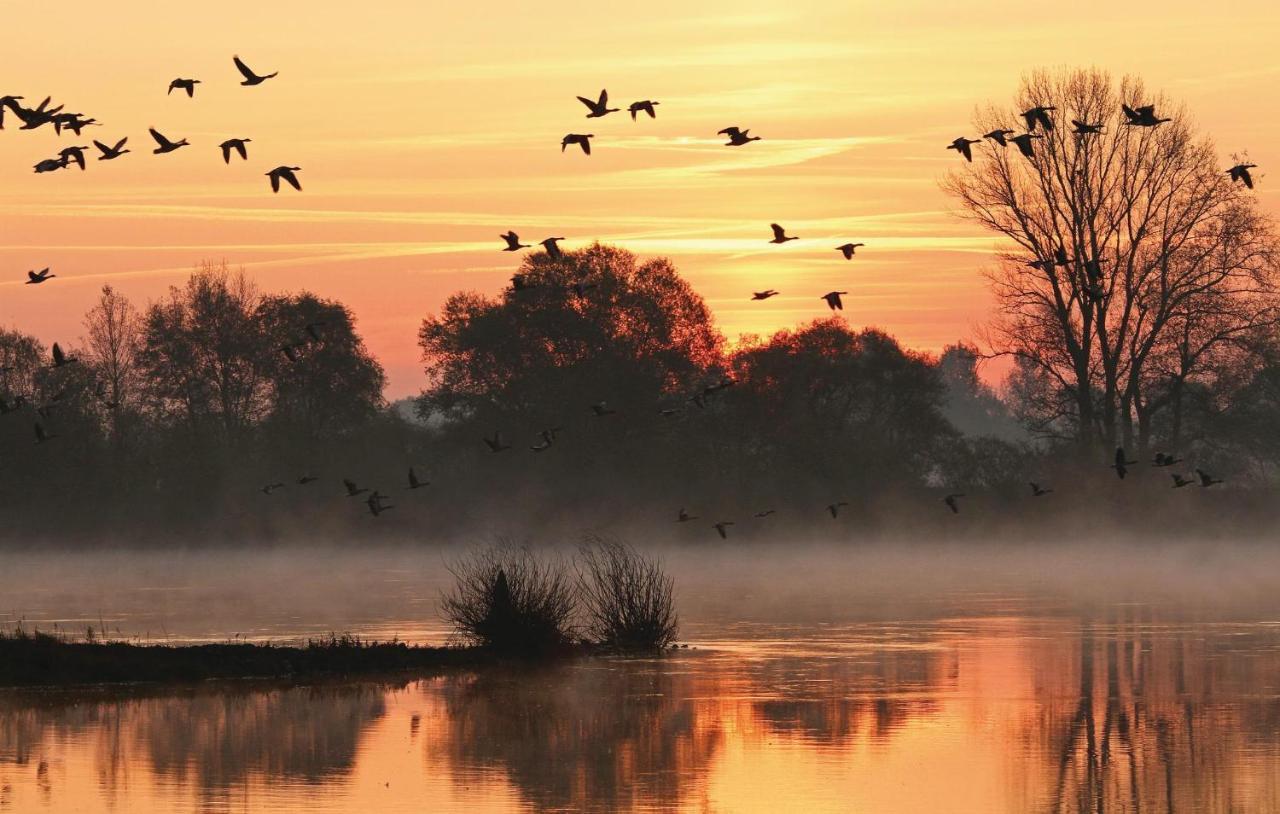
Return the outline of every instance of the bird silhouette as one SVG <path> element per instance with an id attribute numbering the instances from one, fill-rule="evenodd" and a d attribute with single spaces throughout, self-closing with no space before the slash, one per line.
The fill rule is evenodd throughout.
<path id="1" fill-rule="evenodd" d="M 172 152 L 180 148 L 188 145 L 188 141 L 184 138 L 177 142 L 172 141 L 154 128 L 149 128 L 149 133 L 158 145 L 152 154 L 163 154 Z"/>
<path id="2" fill-rule="evenodd" d="M 1096 135 L 1103 134 L 1104 130 L 1104 126 L 1102 123 L 1092 124 L 1080 120 L 1072 119 L 1073 129 L 1073 133 L 1077 135 Z"/>
<path id="3" fill-rule="evenodd" d="M 4 118 L 6 108 L 19 116 L 23 108 L 18 103 L 25 98 L 22 96 L 6 95 L 0 97 L 0 130 L 4 130 Z"/>
<path id="4" fill-rule="evenodd" d="M 281 179 L 298 191 L 302 191 L 302 188 L 296 176 L 296 172 L 301 171 L 300 167 L 282 165 L 264 174 L 269 177 L 273 193 L 279 193 Z"/>
<path id="5" fill-rule="evenodd" d="M 735 524 L 731 521 L 721 521 L 713 524 L 713 529 L 714 527 L 722 539 L 727 539 L 727 528 Z"/>
<path id="6" fill-rule="evenodd" d="M 606 402 L 603 401 L 590 405 L 590 407 L 595 416 L 600 417 L 616 414 L 616 410 L 608 407 Z"/>
<path id="7" fill-rule="evenodd" d="M 645 100 L 632 103 L 628 109 L 632 120 L 636 121 L 638 112 L 646 112 L 651 119 L 657 118 L 654 107 L 660 104 L 659 102 L 650 100 Z"/>
<path id="8" fill-rule="evenodd" d="M 571 284 L 566 288 L 572 292 L 578 297 L 584 297 L 587 291 L 598 287 L 598 284 L 578 281 Z"/>
<path id="9" fill-rule="evenodd" d="M 1162 467 L 1167 467 L 1183 461 L 1181 458 L 1177 458 L 1173 455 L 1162 452 L 1156 452 L 1151 466 Z"/>
<path id="10" fill-rule="evenodd" d="M 1121 104 L 1122 111 L 1126 118 L 1125 126 L 1152 127 L 1172 120 L 1169 118 L 1158 118 L 1155 114 L 1153 105 L 1140 106 L 1132 108 L 1126 104 Z"/>
<path id="11" fill-rule="evenodd" d="M 775 244 L 782 244 L 789 241 L 799 239 L 794 236 L 787 236 L 783 227 L 776 223 L 769 224 L 774 236 L 769 242 Z"/>
<path id="12" fill-rule="evenodd" d="M 690 515 L 683 507 L 678 510 L 677 522 L 686 522 L 697 519 L 699 518 L 695 515 Z"/>
<path id="13" fill-rule="evenodd" d="M 1127 460 L 1123 447 L 1117 447 L 1115 451 L 1114 462 L 1110 467 L 1116 470 L 1117 474 L 1120 479 L 1124 479 L 1128 471 L 1127 467 L 1139 463 L 1135 460 Z"/>
<path id="14" fill-rule="evenodd" d="M 772 509 L 767 509 L 754 513 L 754 518 L 761 519 L 767 517 L 776 513 L 776 510 Z"/>
<path id="15" fill-rule="evenodd" d="M 826 301 L 829 307 L 832 311 L 839 310 L 843 310 L 843 303 L 841 297 L 843 295 L 847 295 L 848 291 L 831 291 L 819 298 Z"/>
<path id="16" fill-rule="evenodd" d="M 1025 157 L 1030 158 L 1034 158 L 1033 140 L 1044 137 L 1037 134 L 1027 133 L 1014 136 L 1011 140 Z"/>
<path id="17" fill-rule="evenodd" d="M 284 483 L 276 482 L 278 483 L 273 483 L 263 486 L 261 491 L 265 494 L 270 495 L 274 490 L 285 487 Z"/>
<path id="18" fill-rule="evenodd" d="M 496 453 L 509 449 L 510 445 L 503 442 L 501 431 L 495 431 L 493 437 L 483 439 L 491 452 Z"/>
<path id="19" fill-rule="evenodd" d="M 558 242 L 567 239 L 563 237 L 552 237 L 540 241 L 539 245 L 543 246 L 546 252 L 550 257 L 558 259 L 563 256 L 563 251 L 558 247 Z"/>
<path id="20" fill-rule="evenodd" d="M 556 439 L 556 433 L 559 428 L 549 428 L 541 431 L 540 435 L 541 441 L 539 444 L 533 445 L 529 448 L 536 452 L 541 452 L 551 448 Z"/>
<path id="21" fill-rule="evenodd" d="M 58 437 L 54 434 L 50 433 L 49 434 L 41 423 L 37 422 L 34 425 L 34 433 L 37 445 Z"/>
<path id="22" fill-rule="evenodd" d="M 253 72 L 238 56 L 233 56 L 233 61 L 236 67 L 243 77 L 242 86 L 255 86 L 277 76 L 279 72 L 274 72 L 267 75 L 259 75 Z"/>
<path id="23" fill-rule="evenodd" d="M 734 126 L 725 128 L 719 131 L 718 134 L 727 136 L 729 140 L 724 146 L 743 146 L 753 141 L 762 140 L 757 136 L 749 136 L 749 129 L 741 129 Z"/>
<path id="24" fill-rule="evenodd" d="M 382 503 L 386 496 L 380 495 L 376 490 L 367 498 L 366 503 L 371 513 L 375 518 L 383 512 L 388 510 L 394 508 L 394 505 Z"/>
<path id="25" fill-rule="evenodd" d="M 539 287 L 540 283 L 531 282 L 526 274 L 521 273 L 517 273 L 512 275 L 511 279 L 513 292 L 519 292 Z"/>
<path id="26" fill-rule="evenodd" d="M 1247 163 L 1241 163 L 1232 167 L 1225 172 L 1230 175 L 1232 182 L 1240 181 L 1249 189 L 1254 189 L 1254 184 L 1249 170 L 1257 167 L 1255 164 Z"/>
<path id="27" fill-rule="evenodd" d="M 1181 488 L 1193 484 L 1194 481 L 1186 479 L 1183 475 L 1176 473 L 1172 473 L 1171 476 L 1174 482 L 1173 488 Z"/>
<path id="28" fill-rule="evenodd" d="M 858 243 L 847 243 L 837 247 L 834 249 L 841 252 L 846 260 L 850 260 L 855 256 L 857 247 L 858 248 L 866 245 L 860 242 Z"/>
<path id="29" fill-rule="evenodd" d="M 429 482 L 425 481 L 419 479 L 412 465 L 408 470 L 408 489 L 418 489 L 429 485 Z"/>
<path id="30" fill-rule="evenodd" d="M 518 235 L 513 231 L 509 231 L 499 236 L 508 244 L 502 251 L 513 252 L 525 248 L 530 248 L 529 244 L 520 244 Z"/>
<path id="31" fill-rule="evenodd" d="M 1033 132 L 1038 124 L 1044 131 L 1054 131 L 1054 123 L 1048 113 L 1057 109 L 1052 106 L 1037 106 L 1029 109 L 1021 114 L 1026 123 L 1028 132 Z"/>
<path id="32" fill-rule="evenodd" d="M 768 289 L 764 291 L 754 292 L 751 299 L 754 301 L 762 301 L 778 295 L 778 291 L 772 289 Z"/>
<path id="33" fill-rule="evenodd" d="M 566 134 L 562 140 L 562 154 L 570 144 L 577 144 L 585 155 L 591 155 L 591 148 L 590 139 L 594 137 L 594 134 Z"/>
<path id="34" fill-rule="evenodd" d="M 76 163 L 83 172 L 86 167 L 84 152 L 89 146 L 70 146 L 62 149 L 59 154 L 60 158 L 65 162 L 71 163 L 72 162 Z"/>
<path id="35" fill-rule="evenodd" d="M 348 497 L 354 497 L 369 491 L 367 488 L 358 487 L 354 481 L 344 478 L 343 483 Z"/>
<path id="36" fill-rule="evenodd" d="M 1039 484 L 1032 482 L 1029 484 L 1032 491 L 1033 497 L 1039 497 L 1052 492 L 1053 488 L 1042 488 Z"/>
<path id="37" fill-rule="evenodd" d="M 94 140 L 93 143 L 101 153 L 97 160 L 103 161 L 116 159 L 122 155 L 132 151 L 124 147 L 128 140 L 128 137 L 120 139 L 114 146 L 108 146 L 100 141 Z"/>
<path id="38" fill-rule="evenodd" d="M 75 358 L 66 355 L 57 342 L 54 342 L 51 349 L 51 368 L 60 368 L 76 362 Z"/>
<path id="39" fill-rule="evenodd" d="M 55 127 L 55 131 L 60 134 L 63 130 L 69 130 L 77 136 L 81 135 L 83 128 L 91 126 L 103 126 L 93 118 L 85 118 L 81 114 L 71 113 L 64 113 L 55 116 L 53 122 Z"/>
<path id="40" fill-rule="evenodd" d="M 833 519 L 838 518 L 840 508 L 849 506 L 848 502 L 841 501 L 826 505 L 826 509 L 830 514 Z"/>
<path id="41" fill-rule="evenodd" d="M 167 95 L 171 94 L 175 89 L 184 90 L 189 98 L 194 97 L 195 85 L 201 83 L 201 80 L 193 79 L 178 78 L 171 81 L 168 88 Z"/>
<path id="42" fill-rule="evenodd" d="M 1007 146 L 1007 137 L 1016 133 L 1014 130 L 1002 129 L 996 129 L 983 135 L 983 139 L 988 139 L 996 142 L 999 146 L 1003 147 Z"/>
<path id="43" fill-rule="evenodd" d="M 229 164 L 231 159 L 232 151 L 238 152 L 242 160 L 247 160 L 247 150 L 246 145 L 253 139 L 245 138 L 234 138 L 224 141 L 219 145 L 224 159 L 224 163 Z"/>
<path id="44" fill-rule="evenodd" d="M 971 145 L 980 143 L 980 140 L 973 139 L 969 139 L 965 137 L 958 137 L 949 144 L 946 149 L 955 150 L 969 162 L 973 161 Z"/>
<path id="45" fill-rule="evenodd" d="M 316 476 L 304 475 L 295 480 L 298 485 L 307 485 L 319 479 Z"/>
<path id="46" fill-rule="evenodd" d="M 11 110 L 24 123 L 19 129 L 26 130 L 33 130 L 53 121 L 54 116 L 63 109 L 63 104 L 53 108 L 48 107 L 51 101 L 51 97 L 47 97 L 34 109 L 28 109 L 15 105 L 11 106 Z"/>
<path id="47" fill-rule="evenodd" d="M 963 493 L 954 493 L 946 495 L 943 499 L 943 501 L 954 514 L 959 514 L 959 507 L 958 500 L 966 495 Z"/>
<path id="48" fill-rule="evenodd" d="M 1199 479 L 1201 487 L 1210 487 L 1210 486 L 1223 483 L 1223 481 L 1215 478 L 1205 471 L 1197 468 L 1195 472 Z"/>
<path id="49" fill-rule="evenodd" d="M 581 102 L 591 111 L 587 114 L 586 118 L 599 118 L 613 112 L 617 112 L 619 108 L 610 108 L 607 106 L 608 102 L 608 95 L 607 90 L 602 89 L 597 100 L 593 100 L 581 96 L 575 97 Z"/>
<path id="50" fill-rule="evenodd" d="M 47 267 L 38 272 L 34 271 L 28 271 L 28 279 L 25 284 L 41 284 L 52 278 L 58 276 L 50 272 L 50 269 Z"/>
<path id="51" fill-rule="evenodd" d="M 34 165 L 34 172 L 38 174 L 50 172 L 66 168 L 69 165 L 67 159 L 59 157 L 42 160 Z"/>

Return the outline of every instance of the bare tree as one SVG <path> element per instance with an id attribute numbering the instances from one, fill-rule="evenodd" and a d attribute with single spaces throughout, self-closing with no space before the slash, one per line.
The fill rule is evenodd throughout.
<path id="1" fill-rule="evenodd" d="M 101 408 L 105 413 L 112 437 L 119 441 L 119 417 L 136 395 L 137 371 L 135 357 L 141 326 L 139 312 L 127 298 L 108 285 L 104 285 L 98 300 L 86 314 L 84 320 L 87 336 L 85 343 L 88 360 L 96 380 L 95 394 Z"/>
<path id="2" fill-rule="evenodd" d="M 996 269 L 989 273 L 999 310 L 985 337 L 993 353 L 1016 356 L 1051 384 L 1056 399 L 1042 405 L 1041 424 L 1073 438 L 1085 453 L 1105 444 L 1134 444 L 1146 452 L 1153 418 L 1159 411 L 1180 409 L 1182 385 L 1204 374 L 1214 356 L 1276 325 L 1276 246 L 1272 225 L 1247 189 L 1231 182 L 1209 141 L 1196 133 L 1185 111 L 1130 77 L 1116 83 L 1098 69 L 1054 73 L 1036 72 L 1025 79 L 1012 108 L 989 107 L 975 117 L 979 133 L 1009 128 L 1033 108 L 1046 108 L 1052 127 L 1030 125 L 1032 157 L 988 139 L 976 158 L 943 180 L 943 189 L 958 199 L 964 215 L 1009 241 Z M 1134 110 L 1151 104 L 1163 122 L 1154 126 L 1131 125 L 1122 105 Z"/>

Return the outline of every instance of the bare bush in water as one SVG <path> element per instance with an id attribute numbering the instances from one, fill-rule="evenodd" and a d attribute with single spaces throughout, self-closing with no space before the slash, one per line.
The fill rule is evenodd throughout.
<path id="1" fill-rule="evenodd" d="M 455 579 L 455 586 L 442 599 L 442 612 L 462 641 L 503 653 L 529 656 L 549 654 L 568 645 L 572 639 L 576 597 L 573 577 L 563 561 L 540 559 L 527 549 L 498 545 L 465 555 L 448 566 Z"/>
<path id="2" fill-rule="evenodd" d="M 645 556 L 626 543 L 590 534 L 585 540 L 576 561 L 584 634 L 592 641 L 613 650 L 628 652 L 661 650 L 675 642 L 678 630 L 678 620 L 674 605 L 674 583 L 657 559 Z"/>

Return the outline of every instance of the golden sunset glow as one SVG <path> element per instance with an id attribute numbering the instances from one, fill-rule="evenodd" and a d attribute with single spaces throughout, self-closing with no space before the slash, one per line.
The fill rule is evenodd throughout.
<path id="1" fill-rule="evenodd" d="M 76 8 L 49 30 L 46 7 L 24 3 L 5 8 L 7 38 L 3 93 L 21 94 L 33 105 L 46 95 L 105 124 L 59 140 L 50 128 L 21 133 L 12 119 L 0 135 L 1 323 L 53 340 L 79 337 L 81 316 L 104 281 L 141 303 L 156 297 L 204 258 L 246 266 L 265 291 L 308 289 L 351 305 L 372 351 L 387 365 L 392 398 L 421 389 L 416 327 L 454 289 L 498 290 L 520 261 L 499 251 L 498 233 L 513 228 L 527 243 L 563 234 L 572 249 L 600 239 L 646 255 L 667 254 L 708 300 L 724 333 L 767 332 L 824 314 L 817 295 L 834 287 L 851 290 L 845 315 L 852 324 L 882 326 L 910 346 L 931 350 L 972 334 L 990 306 L 980 273 L 995 242 L 955 217 L 936 180 L 959 159 L 943 146 L 967 131 L 974 106 L 1008 98 L 1023 71 L 1040 66 L 1090 66 L 1134 74 L 1185 103 L 1224 154 L 1248 148 L 1265 173 L 1280 125 L 1267 103 L 1278 69 L 1268 59 L 1279 14 L 1274 5 L 1249 1 L 1226 9 L 1202 4 L 1084 3 L 1067 13 L 1030 4 L 649 2 L 619 6 L 569 2 L 442 5 L 390 0 L 367 9 L 289 1 L 265 3 L 230 2 L 182 13 L 152 4 Z M 38 176 L 30 167 L 62 146 L 126 137 L 134 153 L 79 169 Z M 300 166 L 303 192 L 272 195 L 263 172 L 282 163 Z M 575 95 L 594 96 L 604 86 L 624 112 L 588 122 Z M 280 77 L 258 87 L 240 88 L 231 55 Z M 230 137 L 251 137 L 249 160 L 224 165 L 216 145 Z M 148 125 L 193 145 L 172 155 L 152 156 Z M 764 140 L 730 150 L 715 133 L 730 124 L 750 129 Z M 568 132 L 596 133 L 593 156 L 558 149 Z M 630 121 L 625 105 L 644 98 L 659 100 L 657 120 Z M 26 270 L 53 266 L 57 286 L 25 288 Z M 766 243 L 771 220 L 804 239 L 779 248 Z M 195 98 L 165 92 L 171 78 L 201 78 Z M 848 239 L 868 244 L 846 264 L 832 249 Z M 783 293 L 766 304 L 747 302 L 750 290 L 772 286 Z M 1271 207 L 1280 199 L 1263 177 L 1258 193 Z"/>

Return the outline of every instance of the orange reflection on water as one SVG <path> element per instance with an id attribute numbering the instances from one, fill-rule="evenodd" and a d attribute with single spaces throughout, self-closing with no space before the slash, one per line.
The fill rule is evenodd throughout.
<path id="1" fill-rule="evenodd" d="M 1278 809 L 1280 632 L 1266 623 L 1161 621 L 1143 606 L 1122 606 L 1098 618 L 1029 614 L 799 629 L 764 625 L 720 631 L 714 646 L 651 660 L 592 660 L 540 669 L 487 671 L 405 683 L 334 684 L 314 687 L 214 686 L 168 693 L 0 694 L 0 811 L 639 811 L 901 811 L 905 812 L 1148 811 L 1269 811 Z"/>

